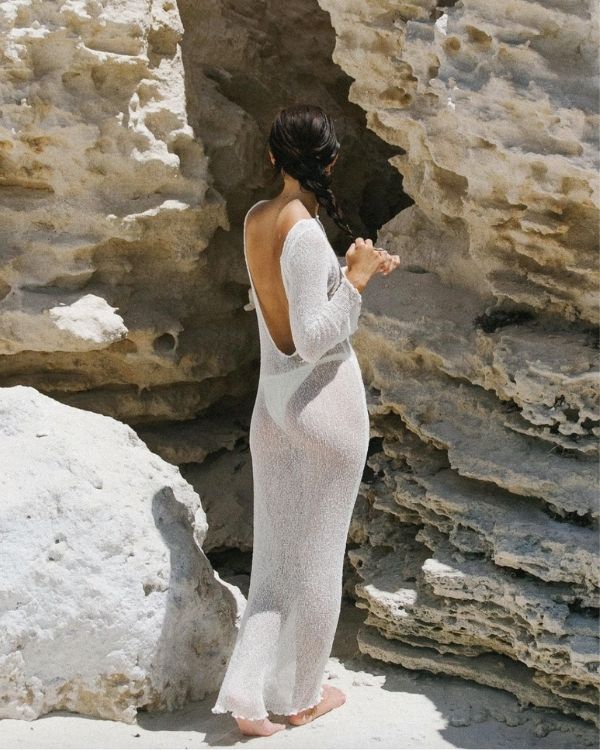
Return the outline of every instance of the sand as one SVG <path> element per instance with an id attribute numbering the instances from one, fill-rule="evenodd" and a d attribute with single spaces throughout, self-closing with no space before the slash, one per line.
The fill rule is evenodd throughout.
<path id="1" fill-rule="evenodd" d="M 327 669 L 329 682 L 345 691 L 348 699 L 343 706 L 302 727 L 290 726 L 268 738 L 251 738 L 242 736 L 230 715 L 216 715 L 209 712 L 217 693 L 170 714 L 139 713 L 137 723 L 132 725 L 64 712 L 53 712 L 32 722 L 9 720 L 0 720 L 0 748 L 195 748 L 218 747 L 287 748 L 581 748 L 598 746 L 598 730 L 591 724 L 553 711 L 537 709 L 520 709 L 515 698 L 509 693 L 462 680 L 389 666 L 361 654 L 356 647 L 355 632 L 365 613 L 344 600 L 337 635 Z"/>

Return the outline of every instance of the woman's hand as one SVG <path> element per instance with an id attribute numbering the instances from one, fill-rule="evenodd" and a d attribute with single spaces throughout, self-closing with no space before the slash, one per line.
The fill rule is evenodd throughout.
<path id="1" fill-rule="evenodd" d="M 352 244 L 346 253 L 347 271 L 346 276 L 361 293 L 374 275 L 380 273 L 386 275 L 399 265 L 400 260 L 398 255 L 393 256 L 382 249 L 373 247 L 372 240 L 359 237 Z"/>
<path id="2" fill-rule="evenodd" d="M 399 254 L 392 255 L 385 250 L 378 248 L 376 248 L 380 254 L 382 261 L 379 272 L 386 276 L 393 270 L 399 266 L 400 262 Z"/>

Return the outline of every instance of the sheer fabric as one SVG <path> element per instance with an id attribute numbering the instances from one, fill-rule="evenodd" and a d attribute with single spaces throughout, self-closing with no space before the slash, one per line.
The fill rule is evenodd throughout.
<path id="1" fill-rule="evenodd" d="M 248 265 L 245 244 L 246 213 L 244 224 L 244 252 L 258 323 L 261 352 L 259 384 L 251 420 L 249 437 L 254 489 L 253 552 L 249 591 L 234 647 L 212 712 L 250 719 L 266 718 L 269 711 L 285 716 L 316 705 L 323 698 L 322 684 L 340 613 L 342 590 L 342 569 L 349 526 L 367 454 L 369 423 L 365 392 L 358 361 L 349 339 L 357 327 L 363 297 L 345 276 L 318 217 L 297 221 L 285 237 L 280 262 L 295 349 L 289 356 L 277 348 L 266 325 Z"/>

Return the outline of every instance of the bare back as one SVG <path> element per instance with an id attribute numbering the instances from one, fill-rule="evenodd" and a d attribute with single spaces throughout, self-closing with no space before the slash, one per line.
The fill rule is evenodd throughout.
<path id="1" fill-rule="evenodd" d="M 311 215 L 299 199 L 295 199 L 282 205 L 269 200 L 254 206 L 247 218 L 245 242 L 246 256 L 256 295 L 273 343 L 283 354 L 290 355 L 295 349 L 289 318 L 288 302 L 281 274 L 280 258 L 286 235 L 294 224 L 301 219 L 311 218 Z"/>

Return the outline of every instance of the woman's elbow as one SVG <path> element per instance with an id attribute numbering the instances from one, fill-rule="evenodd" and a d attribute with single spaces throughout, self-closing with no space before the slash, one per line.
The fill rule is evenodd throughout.
<path id="1" fill-rule="evenodd" d="M 296 350 L 298 354 L 305 362 L 310 363 L 315 363 L 319 360 L 323 353 L 316 347 L 315 347 L 308 342 L 296 343 Z"/>
<path id="2" fill-rule="evenodd" d="M 309 330 L 303 329 L 302 331 L 294 332 L 293 337 L 296 351 L 303 360 L 309 363 L 314 363 L 318 361 L 324 353 L 323 342 Z"/>

